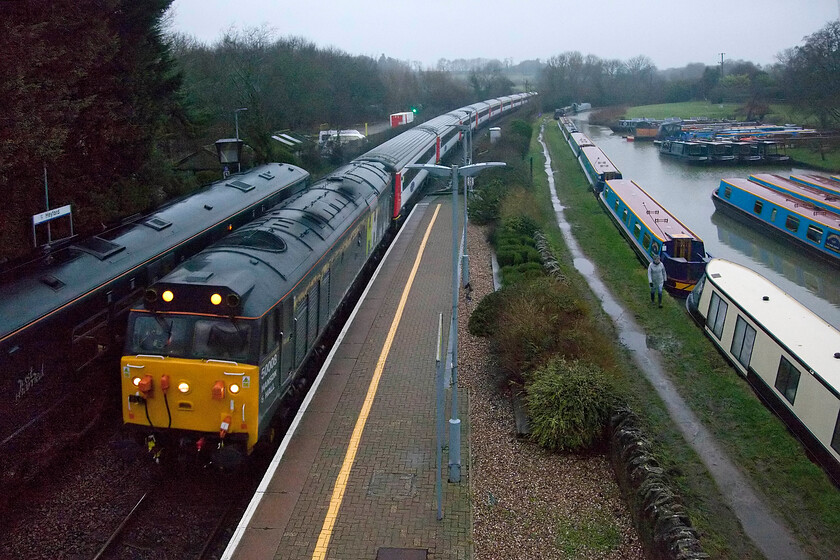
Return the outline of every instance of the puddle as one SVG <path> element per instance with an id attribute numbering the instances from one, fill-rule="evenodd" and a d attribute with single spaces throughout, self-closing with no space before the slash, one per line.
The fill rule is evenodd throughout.
<path id="1" fill-rule="evenodd" d="M 604 310 L 611 318 L 618 332 L 621 343 L 628 348 L 635 363 L 646 376 L 665 403 L 669 414 L 687 441 L 698 453 L 749 537 L 769 560 L 795 560 L 808 558 L 786 528 L 761 500 L 748 481 L 723 451 L 680 396 L 672 382 L 665 374 L 656 348 L 670 343 L 661 336 L 652 341 L 649 348 L 647 335 L 637 324 L 632 316 L 615 300 L 598 275 L 597 268 L 582 252 L 571 230 L 571 226 L 565 219 L 562 205 L 557 197 L 550 156 L 543 139 L 544 123 L 539 138 L 546 159 L 545 170 L 548 179 L 556 220 L 572 256 L 574 266 L 589 282 L 591 288 L 600 301 Z"/>

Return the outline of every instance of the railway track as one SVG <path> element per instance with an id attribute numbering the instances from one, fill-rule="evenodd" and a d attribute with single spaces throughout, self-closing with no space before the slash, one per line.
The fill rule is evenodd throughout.
<path id="1" fill-rule="evenodd" d="M 223 544 L 219 542 L 222 530 L 230 520 L 231 513 L 240 502 L 249 495 L 243 478 L 228 480 L 232 475 L 227 475 L 224 480 L 219 478 L 218 473 L 203 472 L 204 476 L 170 477 L 159 481 L 145 493 L 119 522 L 108 538 L 92 558 L 96 560 L 106 560 L 122 558 L 177 558 L 187 560 L 204 560 Z"/>

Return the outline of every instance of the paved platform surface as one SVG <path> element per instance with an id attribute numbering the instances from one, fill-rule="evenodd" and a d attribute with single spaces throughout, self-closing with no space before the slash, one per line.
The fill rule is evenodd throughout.
<path id="1" fill-rule="evenodd" d="M 469 422 L 462 411 L 461 483 L 447 483 L 447 453 L 443 453 L 443 520 L 437 521 L 436 475 L 435 362 L 439 314 L 443 314 L 443 337 L 446 342 L 451 311 L 451 254 L 452 218 L 449 197 L 430 197 L 419 203 L 405 224 L 321 375 L 296 428 L 275 457 L 276 469 L 271 480 L 263 482 L 225 555 L 240 560 L 325 558 L 361 560 L 468 559 L 472 557 L 471 536 L 472 530 L 469 485 Z M 465 392 L 460 392 L 459 410 L 469 410 Z"/>

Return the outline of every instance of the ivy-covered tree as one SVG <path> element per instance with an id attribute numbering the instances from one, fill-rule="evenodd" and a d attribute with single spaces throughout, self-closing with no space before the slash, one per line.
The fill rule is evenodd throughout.
<path id="1" fill-rule="evenodd" d="M 0 60 L 5 76 L 0 82 L 0 97 L 5 101 L 0 117 L 0 185 L 6 200 L 0 207 L 0 251 L 5 256 L 17 256 L 31 247 L 31 215 L 45 211 L 44 169 L 48 174 L 50 207 L 72 204 L 76 234 L 95 231 L 114 218 L 157 204 L 167 193 L 167 178 L 160 176 L 155 164 L 165 130 L 179 121 L 179 80 L 161 33 L 160 20 L 172 0 L 55 0 L 51 2 L 27 0 L 0 3 Z"/>

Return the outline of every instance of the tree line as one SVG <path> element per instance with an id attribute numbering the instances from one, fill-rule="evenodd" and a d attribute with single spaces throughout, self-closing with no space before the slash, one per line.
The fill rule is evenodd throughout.
<path id="1" fill-rule="evenodd" d="M 441 60 L 432 71 L 384 55 L 375 58 L 322 48 L 301 37 L 275 38 L 268 28 L 231 30 L 210 46 L 167 28 L 170 0 L 53 0 L 0 1 L 0 61 L 5 72 L 0 85 L 0 185 L 6 197 L 0 208 L 0 258 L 18 257 L 33 249 L 31 216 L 50 208 L 72 204 L 75 234 L 93 234 L 132 214 L 152 209 L 166 200 L 192 190 L 208 178 L 178 171 L 174 163 L 219 139 L 234 135 L 234 109 L 248 108 L 239 114 L 239 134 L 251 149 L 253 162 L 286 161 L 316 170 L 322 161 L 315 151 L 304 152 L 299 162 L 270 136 L 284 130 L 316 132 L 323 127 L 337 129 L 386 120 L 388 114 L 422 107 L 418 121 L 476 101 L 536 89 L 546 110 L 581 100 L 597 105 L 638 104 L 701 98 L 785 99 L 817 111 L 827 124 L 837 121 L 838 72 L 827 73 L 827 68 L 837 68 L 840 28 L 835 22 L 809 38 L 805 45 L 786 52 L 778 64 L 766 70 L 746 62 L 719 68 L 691 65 L 678 74 L 660 72 L 644 55 L 625 61 L 606 61 L 576 53 L 559 54 L 544 63 L 530 61 L 514 66 L 510 60 Z M 54 238 L 68 233 L 66 224 L 54 223 Z"/>

